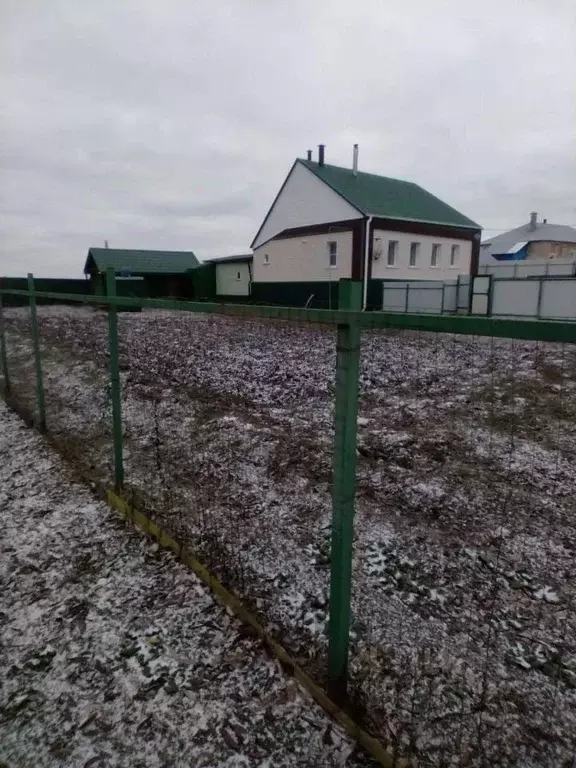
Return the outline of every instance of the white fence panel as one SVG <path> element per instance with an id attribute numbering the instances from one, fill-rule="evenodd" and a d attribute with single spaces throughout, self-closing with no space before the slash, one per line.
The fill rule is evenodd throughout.
<path id="1" fill-rule="evenodd" d="M 528 260 L 509 263 L 505 263 L 482 265 L 479 268 L 479 274 L 491 274 L 495 277 L 502 278 L 516 277 L 521 278 L 539 276 L 572 276 L 576 275 L 576 262 L 572 261 L 533 261 Z"/>
<path id="2" fill-rule="evenodd" d="M 394 282 L 392 283 L 383 283 L 383 311 L 396 312 L 406 312 L 406 283 L 400 283 Z"/>
<path id="3" fill-rule="evenodd" d="M 563 319 L 576 320 L 576 279 L 570 280 L 546 280 L 542 281 L 542 290 L 540 302 L 540 317 L 546 319 Z"/>
<path id="4" fill-rule="evenodd" d="M 536 317 L 537 312 L 539 289 L 539 280 L 521 280 L 496 278 L 493 282 L 492 315 Z"/>
<path id="5" fill-rule="evenodd" d="M 434 313 L 439 314 L 442 310 L 442 300 L 444 288 L 442 283 L 430 283 L 422 281 L 409 284 L 408 312 L 417 313 Z"/>
<path id="6" fill-rule="evenodd" d="M 457 284 L 457 306 L 456 308 L 458 312 L 468 312 L 469 308 L 470 286 L 470 276 L 461 276 Z"/>
<path id="7" fill-rule="evenodd" d="M 489 275 L 482 275 L 472 277 L 472 296 L 471 313 L 478 315 L 488 315 L 489 311 L 491 285 L 493 278 Z"/>
<path id="8" fill-rule="evenodd" d="M 444 312 L 450 312 L 448 313 L 456 312 L 458 308 L 458 293 L 459 287 L 457 282 L 444 282 Z M 468 295 L 467 290 L 466 288 L 466 295 Z"/>
<path id="9" fill-rule="evenodd" d="M 500 316 L 567 320 L 576 321 L 576 278 L 499 278 L 482 275 L 474 278 L 471 313 L 478 315 L 486 315 L 490 312 L 493 316 Z M 461 275 L 459 281 L 383 281 L 382 310 L 390 312 L 406 312 L 418 314 L 468 312 L 470 296 L 470 277 Z M 492 283 L 492 296 L 490 302 L 490 279 Z"/>
<path id="10" fill-rule="evenodd" d="M 430 313 L 455 312 L 457 307 L 458 292 L 458 285 L 456 281 L 445 282 L 439 281 L 392 281 L 383 283 L 383 292 L 382 307 L 383 311 L 419 313 Z"/>

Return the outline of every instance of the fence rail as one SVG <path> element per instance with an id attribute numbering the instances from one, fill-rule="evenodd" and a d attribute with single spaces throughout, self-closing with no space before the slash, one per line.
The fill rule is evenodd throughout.
<path id="1" fill-rule="evenodd" d="M 409 757 L 415 765 L 562 764 L 575 748 L 576 630 L 573 547 L 576 535 L 576 323 L 360 311 L 361 287 L 342 280 L 338 311 L 116 297 L 114 276 L 109 272 L 107 297 L 36 292 L 30 275 L 28 291 L 0 289 L 0 357 L 4 395 L 16 408 L 32 409 L 38 428 L 47 430 L 67 455 L 141 506 L 151 518 L 206 561 L 219 577 L 256 611 L 309 671 L 365 710 L 368 724 L 398 757 Z M 10 294 L 26 298 L 30 308 L 5 308 L 2 299 Z M 61 311 L 35 304 L 41 298 L 76 304 Z M 150 312 L 119 314 L 119 308 L 142 308 Z"/>
<path id="2" fill-rule="evenodd" d="M 142 299 L 120 296 L 104 296 L 65 294 L 49 292 L 35 292 L 36 299 L 44 298 L 62 302 L 100 307 L 140 308 L 206 314 L 213 314 L 241 318 L 259 318 L 323 324 L 335 326 L 350 323 L 358 323 L 361 328 L 395 328 L 407 330 L 427 330 L 432 332 L 547 341 L 576 342 L 576 327 L 559 320 L 510 319 L 496 317 L 423 315 L 418 313 L 370 312 L 342 309 L 334 310 L 258 305 L 184 301 L 165 299 Z M 29 298 L 29 291 L 0 288 L 0 295 L 16 295 Z"/>

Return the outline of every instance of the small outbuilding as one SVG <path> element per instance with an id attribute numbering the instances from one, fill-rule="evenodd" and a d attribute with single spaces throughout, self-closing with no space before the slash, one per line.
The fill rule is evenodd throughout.
<path id="1" fill-rule="evenodd" d="M 123 292 L 155 298 L 166 297 L 183 299 L 194 298 L 194 283 L 189 272 L 200 264 L 194 252 L 145 250 L 136 250 L 105 248 L 90 248 L 84 265 L 84 274 L 90 277 L 93 292 L 100 295 L 105 295 L 106 273 L 108 268 L 112 267 L 118 277 L 126 281 Z M 129 280 L 132 284 L 133 291 L 128 290 Z"/>
<path id="2" fill-rule="evenodd" d="M 215 273 L 215 288 L 216 298 L 237 297 L 247 297 L 251 295 L 252 272 L 252 267 L 253 257 L 251 253 L 231 256 L 214 258 L 206 261 L 205 264 L 213 265 Z"/>

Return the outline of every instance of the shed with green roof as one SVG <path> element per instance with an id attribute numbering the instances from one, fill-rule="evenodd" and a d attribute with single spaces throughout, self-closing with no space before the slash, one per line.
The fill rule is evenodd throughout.
<path id="1" fill-rule="evenodd" d="M 108 268 L 113 267 L 124 293 L 157 297 L 193 298 L 194 292 L 190 271 L 199 266 L 199 261 L 192 251 L 133 250 L 129 249 L 100 248 L 91 247 L 88 252 L 83 272 L 90 276 L 94 293 L 102 294 L 105 292 L 105 276 Z"/>

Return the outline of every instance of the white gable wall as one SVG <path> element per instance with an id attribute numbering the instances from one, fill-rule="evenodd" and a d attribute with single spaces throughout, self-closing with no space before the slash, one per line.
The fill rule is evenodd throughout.
<path id="1" fill-rule="evenodd" d="M 456 279 L 458 274 L 470 274 L 472 245 L 471 241 L 454 238 L 421 235 L 392 231 L 374 230 L 374 250 L 381 252 L 380 256 L 372 261 L 372 279 L 398 279 L 449 280 Z M 417 267 L 409 267 L 410 245 L 413 241 L 420 243 L 420 253 Z M 391 239 L 398 242 L 395 266 L 387 266 L 388 243 Z M 432 267 L 430 262 L 433 243 L 439 244 L 441 248 L 439 263 L 437 267 Z M 459 256 L 457 264 L 450 266 L 451 244 L 459 244 Z"/>
<path id="2" fill-rule="evenodd" d="M 311 172 L 308 168 L 297 162 L 290 173 L 283 189 L 270 212 L 266 221 L 253 245 L 254 250 L 284 230 L 299 227 L 362 218 L 362 214 Z"/>
<path id="3" fill-rule="evenodd" d="M 352 261 L 352 232 L 335 232 L 319 235 L 311 235 L 274 239 L 254 250 L 253 265 L 253 282 L 337 281 L 341 278 L 350 278 Z M 330 267 L 328 245 L 329 240 L 337 242 L 337 267 Z"/>
<path id="4" fill-rule="evenodd" d="M 215 264 L 216 282 L 216 293 L 220 296 L 248 296 L 250 293 L 250 268 L 248 262 L 224 262 Z"/>

